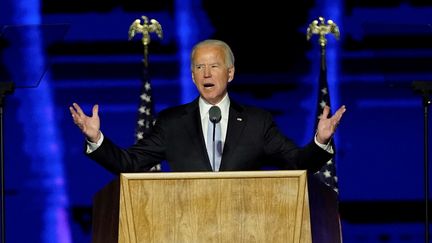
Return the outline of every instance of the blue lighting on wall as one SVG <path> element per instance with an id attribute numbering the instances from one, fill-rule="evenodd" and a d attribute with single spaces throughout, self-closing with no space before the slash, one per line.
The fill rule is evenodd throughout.
<path id="1" fill-rule="evenodd" d="M 336 37 L 332 35 L 327 37 L 328 43 L 326 50 L 327 52 L 327 73 L 328 83 L 330 91 L 332 111 L 336 111 L 336 109 L 340 106 L 339 99 L 339 83 L 340 69 L 339 71 L 340 63 L 340 54 L 339 41 L 334 38 Z M 329 19 L 333 20 L 338 26 L 341 32 L 341 35 L 343 35 L 343 28 L 342 24 L 343 22 L 341 17 L 343 8 L 342 1 L 338 0 L 334 1 L 326 0 L 323 5 L 322 8 L 324 15 Z"/>
<path id="2" fill-rule="evenodd" d="M 20 72 L 20 80 L 13 80 L 17 87 L 13 95 L 19 105 L 16 110 L 16 119 L 18 123 L 15 129 L 21 129 L 22 137 L 12 138 L 21 140 L 21 153 L 14 155 L 12 163 L 20 163 L 20 169 L 26 173 L 22 188 L 18 188 L 24 198 L 30 200 L 21 203 L 32 208 L 25 208 L 25 212 L 33 214 L 23 219 L 19 228 L 15 227 L 7 227 L 8 233 L 7 238 L 14 241 L 24 238 L 29 240 L 29 235 L 34 236 L 32 242 L 42 242 L 67 243 L 71 242 L 71 238 L 68 219 L 68 197 L 65 190 L 66 184 L 63 168 L 63 140 L 61 134 L 58 130 L 58 112 L 54 104 L 54 92 L 48 72 L 37 87 L 29 88 L 20 87 L 22 83 L 29 84 L 37 84 L 46 64 L 43 42 L 45 38 L 39 28 L 30 28 L 40 24 L 40 0 L 8 0 L 9 9 L 0 11 L 3 12 L 8 11 L 8 19 L 4 20 L 9 25 L 29 26 L 29 28 L 22 28 L 23 32 L 18 35 L 22 44 L 21 52 L 15 54 L 15 59 L 20 64 L 13 67 Z M 10 70 L 11 73 L 16 73 L 16 70 Z M 14 218 L 14 214 L 7 217 Z M 8 205 L 8 197 L 5 204 Z M 17 232 L 28 232 L 23 234 Z"/>
<path id="3" fill-rule="evenodd" d="M 203 12 L 200 0 L 177 0 L 175 3 L 176 15 L 175 19 L 179 49 L 178 50 L 180 62 L 180 76 L 181 90 L 181 103 L 189 102 L 198 96 L 196 89 L 191 77 L 190 60 L 190 54 L 194 44 L 203 39 L 208 37 L 213 31 L 213 29 Z"/>
<path id="4" fill-rule="evenodd" d="M 198 95 L 195 91 L 194 85 L 191 79 L 190 68 L 190 54 L 193 44 L 197 41 L 196 32 L 196 25 L 192 14 L 193 10 L 192 6 L 194 0 L 176 0 L 176 26 L 178 43 L 179 47 L 180 71 L 181 94 L 181 103 L 185 103 L 190 101 Z"/>

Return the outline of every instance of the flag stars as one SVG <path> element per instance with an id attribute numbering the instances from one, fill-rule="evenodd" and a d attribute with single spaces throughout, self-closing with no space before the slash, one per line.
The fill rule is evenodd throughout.
<path id="1" fill-rule="evenodd" d="M 146 121 L 145 126 L 146 129 L 149 129 L 150 127 L 150 121 Z"/>
<path id="2" fill-rule="evenodd" d="M 149 82 L 146 82 L 144 86 L 145 90 L 148 91 L 151 89 L 151 86 Z"/>
<path id="3" fill-rule="evenodd" d="M 326 178 L 330 178 L 331 176 L 331 172 L 329 170 L 325 170 L 323 173 L 323 174 L 325 177 Z"/>
<path id="4" fill-rule="evenodd" d="M 330 106 L 330 102 L 329 89 L 327 82 L 327 74 L 325 70 L 320 70 L 324 72 L 320 72 L 317 102 L 317 111 L 316 115 L 318 118 L 316 121 L 315 127 L 317 127 L 318 123 L 322 117 L 324 108 L 327 106 Z M 338 189 L 336 173 L 336 169 L 335 165 L 336 163 L 334 157 L 326 162 L 319 171 L 315 173 L 315 174 L 319 180 L 331 188 L 338 194 Z M 333 141 L 333 139 L 324 149 L 328 151 L 335 151 Z"/>
<path id="5" fill-rule="evenodd" d="M 153 111 L 151 91 L 151 83 L 147 76 L 147 70 L 144 70 L 145 77 L 143 77 L 141 90 L 140 101 L 140 105 L 138 108 L 138 113 L 137 125 L 135 133 L 136 142 L 138 142 L 143 139 L 144 139 L 148 132 L 150 132 L 151 127 L 154 125 L 155 120 L 152 113 Z M 150 169 L 150 171 L 161 171 L 161 166 L 158 164 Z"/>
<path id="6" fill-rule="evenodd" d="M 151 112 L 150 108 L 147 108 L 146 106 L 141 106 L 139 109 L 140 114 L 144 114 L 148 116 L 152 115 L 151 114 Z"/>
<path id="7" fill-rule="evenodd" d="M 150 96 L 146 94 L 142 94 L 140 97 L 142 101 L 143 100 L 147 102 L 150 102 L 151 101 L 151 97 Z"/>
<path id="8" fill-rule="evenodd" d="M 142 114 L 146 113 L 146 107 L 145 106 L 141 106 L 139 109 L 139 113 Z"/>
<path id="9" fill-rule="evenodd" d="M 323 99 L 320 103 L 320 107 L 323 109 L 327 104 Z"/>
<path id="10" fill-rule="evenodd" d="M 323 96 L 328 94 L 327 88 L 323 88 L 322 87 L 321 92 L 323 95 Z"/>

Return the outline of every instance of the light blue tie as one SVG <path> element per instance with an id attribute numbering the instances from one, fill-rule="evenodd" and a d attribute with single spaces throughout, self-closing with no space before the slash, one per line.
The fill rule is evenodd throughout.
<path id="1" fill-rule="evenodd" d="M 209 120 L 208 119 L 207 140 L 207 146 L 206 144 L 208 154 L 213 171 L 219 171 L 222 155 L 222 150 L 221 131 L 221 127 L 220 122 L 219 122 L 215 124 Z M 214 129 L 214 125 L 216 125 L 215 130 Z M 215 153 L 213 156 L 213 151 L 215 151 Z M 215 132 L 214 136 L 213 135 L 213 131 Z M 213 143 L 213 139 L 214 137 L 214 142 Z"/>

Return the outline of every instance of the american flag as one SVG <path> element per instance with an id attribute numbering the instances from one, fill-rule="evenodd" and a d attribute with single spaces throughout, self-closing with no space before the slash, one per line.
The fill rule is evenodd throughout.
<path id="1" fill-rule="evenodd" d="M 321 65 L 319 76 L 318 102 L 317 105 L 317 116 L 316 114 L 317 119 L 315 125 L 315 132 L 319 121 L 319 116 L 322 114 L 323 110 L 326 105 L 330 107 L 330 96 L 328 87 L 326 66 L 325 57 L 322 53 L 321 60 Z M 338 193 L 338 180 L 336 172 L 336 166 L 334 156 L 331 160 L 327 161 L 327 163 L 317 172 L 315 174 L 319 179 Z M 335 153 L 334 140 L 332 139 L 330 142 L 329 147 L 330 145 Z"/>
<path id="2" fill-rule="evenodd" d="M 140 98 L 140 103 L 138 111 L 138 116 L 135 137 L 135 142 L 139 141 L 145 137 L 145 135 L 149 133 L 155 121 L 154 110 L 154 106 L 152 98 L 152 91 L 148 68 L 144 66 L 142 77 L 142 84 Z M 161 165 L 159 164 L 150 169 L 150 171 L 161 171 Z"/>

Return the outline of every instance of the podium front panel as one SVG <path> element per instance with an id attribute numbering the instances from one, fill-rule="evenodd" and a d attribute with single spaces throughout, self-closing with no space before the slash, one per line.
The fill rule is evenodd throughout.
<path id="1" fill-rule="evenodd" d="M 261 171 L 257 172 L 204 172 L 182 173 L 146 173 L 120 174 L 120 207 L 119 242 L 271 242 L 311 242 L 306 175 L 306 171 Z"/>

